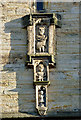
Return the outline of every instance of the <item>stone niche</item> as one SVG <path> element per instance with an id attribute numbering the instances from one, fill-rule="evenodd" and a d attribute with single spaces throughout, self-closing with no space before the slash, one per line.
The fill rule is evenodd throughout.
<path id="1" fill-rule="evenodd" d="M 48 103 L 47 105 L 48 97 L 47 88 L 50 84 L 49 77 L 49 67 L 50 65 L 54 67 L 55 61 L 56 47 L 56 35 L 55 31 L 56 27 L 61 27 L 61 16 L 57 14 L 45 13 L 36 13 L 22 17 L 23 21 L 24 28 L 28 29 L 27 30 L 27 37 L 28 35 L 27 42 L 27 66 L 33 66 L 34 70 L 34 80 L 33 80 L 36 92 L 36 109 L 37 109 L 39 114 L 42 115 L 46 115 L 46 112 L 48 108 Z"/>

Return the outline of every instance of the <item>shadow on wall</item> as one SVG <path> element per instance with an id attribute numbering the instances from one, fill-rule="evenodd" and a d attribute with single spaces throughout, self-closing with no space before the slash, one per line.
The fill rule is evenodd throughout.
<path id="1" fill-rule="evenodd" d="M 16 19 L 6 23 L 5 26 L 5 33 L 10 33 L 10 46 L 8 42 L 9 47 L 11 47 L 11 49 L 9 53 L 9 57 L 8 61 L 4 67 L 3 71 L 8 71 L 8 73 L 12 73 L 15 72 L 16 74 L 16 79 L 15 77 L 13 81 L 10 81 L 9 79 L 9 83 L 12 82 L 12 84 L 9 84 L 8 94 L 14 95 L 15 93 L 17 94 L 18 92 L 18 97 L 17 102 L 18 100 L 18 106 L 17 105 L 16 106 L 14 99 L 13 101 L 17 109 L 17 106 L 18 108 L 19 113 L 20 112 L 22 112 L 30 114 L 36 114 L 35 105 L 35 90 L 33 86 L 33 69 L 30 69 L 26 68 L 25 64 L 26 62 L 27 43 L 27 33 L 26 29 L 23 29 L 22 26 L 22 18 L 18 18 L 20 19 Z M 12 109 L 14 107 L 13 103 L 12 105 Z"/>

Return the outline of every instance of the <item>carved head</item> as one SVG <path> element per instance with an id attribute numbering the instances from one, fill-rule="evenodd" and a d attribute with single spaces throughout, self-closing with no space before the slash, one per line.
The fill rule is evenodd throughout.
<path id="1" fill-rule="evenodd" d="M 43 64 L 39 64 L 38 69 L 39 71 L 43 72 L 44 70 L 44 65 Z"/>
<path id="2" fill-rule="evenodd" d="M 40 92 L 43 96 L 43 91 L 41 91 Z"/>
<path id="3" fill-rule="evenodd" d="M 44 35 L 45 31 L 45 27 L 41 27 L 43 26 L 39 27 L 39 33 L 40 35 Z"/>

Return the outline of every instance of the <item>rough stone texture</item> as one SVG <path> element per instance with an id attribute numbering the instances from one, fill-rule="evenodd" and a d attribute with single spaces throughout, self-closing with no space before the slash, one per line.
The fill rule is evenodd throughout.
<path id="1" fill-rule="evenodd" d="M 21 18 L 27 14 L 30 13 L 29 7 L 29 3 L 27 2 L 18 2 L 18 0 L 12 1 L 5 0 L 0 2 L 0 55 L 0 90 L 0 99 L 1 97 L 0 104 L 0 108 L 1 114 L 0 112 L 1 117 L 5 118 L 6 117 L 25 117 L 38 116 L 35 109 L 35 90 L 33 86 L 33 70 L 31 69 L 26 68 L 25 64 L 26 60 L 27 44 L 27 30 L 22 28 L 22 22 Z M 45 7 L 47 11 L 53 13 L 53 12 L 57 13 L 57 12 L 62 15 L 62 29 L 58 28 L 56 31 L 57 48 L 56 63 L 56 68 L 54 68 L 50 69 L 50 75 L 49 79 L 51 84 L 48 89 L 48 109 L 47 116 L 57 116 L 59 115 L 55 112 L 59 112 L 64 111 L 62 112 L 68 111 L 77 113 L 80 108 L 81 110 L 81 106 L 79 106 L 79 94 L 80 90 L 79 81 L 79 3 L 64 3 L 60 3 L 56 2 L 58 3 L 45 3 Z M 24 112 L 26 113 L 21 113 Z"/>

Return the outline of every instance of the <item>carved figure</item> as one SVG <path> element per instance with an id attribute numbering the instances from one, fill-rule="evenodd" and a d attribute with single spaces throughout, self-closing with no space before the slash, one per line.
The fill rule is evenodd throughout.
<path id="1" fill-rule="evenodd" d="M 43 96 L 44 93 L 41 89 L 40 93 L 39 97 L 40 97 L 39 101 L 39 105 L 40 107 L 44 107 L 44 94 Z"/>
<path id="2" fill-rule="evenodd" d="M 45 68 L 43 64 L 39 64 L 37 67 L 36 80 L 39 81 L 45 81 L 46 79 L 46 73 Z"/>
<path id="3" fill-rule="evenodd" d="M 46 43 L 47 37 L 44 35 L 45 31 L 45 27 L 40 26 L 39 29 L 39 33 L 36 37 L 37 46 L 37 50 L 40 52 L 45 52 L 46 47 Z"/>

